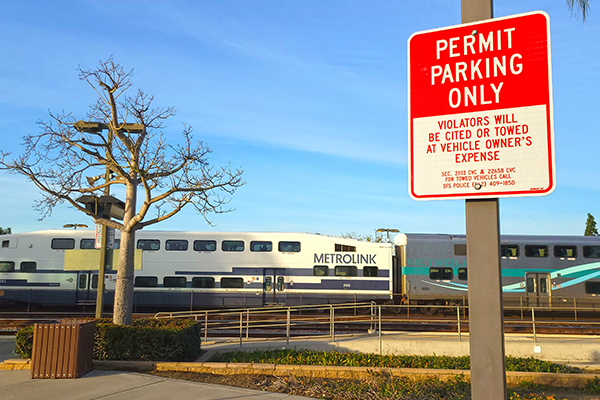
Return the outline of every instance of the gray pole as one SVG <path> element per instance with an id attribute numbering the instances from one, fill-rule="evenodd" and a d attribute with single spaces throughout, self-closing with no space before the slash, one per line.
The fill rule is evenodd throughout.
<path id="1" fill-rule="evenodd" d="M 486 200 L 466 200 L 467 264 L 468 268 L 469 322 L 472 398 L 476 400 L 506 400 L 506 377 L 505 373 L 502 292 L 500 259 L 499 220 L 499 199 L 488 199 Z M 461 0 L 461 22 L 466 23 L 493 18 L 493 0 Z"/>
<path id="2" fill-rule="evenodd" d="M 96 320 L 102 318 L 103 313 L 105 282 L 105 270 L 107 247 L 107 241 L 108 227 L 103 225 L 102 224 L 101 231 L 102 236 L 101 240 L 100 259 L 98 274 L 98 281 L 96 303 L 95 316 Z M 111 172 L 109 167 L 106 167 L 104 180 L 107 182 L 111 180 Z M 112 131 L 108 130 L 108 145 L 110 150 L 112 144 Z M 108 185 L 104 190 L 104 195 L 109 196 L 110 194 L 110 188 Z M 109 156 L 109 150 L 107 150 L 107 159 Z M 110 219 L 110 216 L 106 217 Z"/>

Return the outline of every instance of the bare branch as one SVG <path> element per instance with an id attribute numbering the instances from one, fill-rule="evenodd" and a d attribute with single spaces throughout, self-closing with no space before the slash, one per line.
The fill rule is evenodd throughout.
<path id="1" fill-rule="evenodd" d="M 110 57 L 107 61 L 100 61 L 95 69 L 78 68 L 79 77 L 93 88 L 97 97 L 82 120 L 97 123 L 84 126 L 77 123 L 80 119 L 67 112 L 49 113 L 49 121 L 39 121 L 39 132 L 23 136 L 24 153 L 12 159 L 10 153 L 0 151 L 0 169 L 25 176 L 39 188 L 42 194 L 34 204 L 42 218 L 49 216 L 54 208 L 65 203 L 93 218 L 95 222 L 121 230 L 122 239 L 115 299 L 115 321 L 123 322 L 120 295 L 133 292 L 133 241 L 137 230 L 172 217 L 190 204 L 210 223 L 207 215 L 232 211 L 226 207 L 232 194 L 244 184 L 241 170 L 211 167 L 208 160 L 211 150 L 202 141 L 194 141 L 191 128 L 184 125 L 180 141 L 163 133 L 166 121 L 177 112 L 172 107 L 160 108 L 153 105 L 154 97 L 139 89 L 132 97 L 125 94 L 132 86 L 133 70 L 127 71 Z M 109 193 L 109 189 L 116 185 L 124 185 L 126 193 L 123 223 L 96 216 L 76 200 L 83 195 L 101 196 Z M 155 218 L 145 220 L 149 210 L 156 206 L 160 208 Z M 137 204 L 138 189 L 143 199 Z"/>

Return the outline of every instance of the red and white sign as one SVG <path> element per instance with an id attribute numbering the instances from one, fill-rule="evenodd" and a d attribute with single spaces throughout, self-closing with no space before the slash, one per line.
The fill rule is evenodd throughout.
<path id="1" fill-rule="evenodd" d="M 408 39 L 409 113 L 409 193 L 416 200 L 467 198 L 485 198 L 546 195 L 555 189 L 554 148 L 549 29 L 549 16 L 542 12 L 525 14 L 416 33 Z"/>

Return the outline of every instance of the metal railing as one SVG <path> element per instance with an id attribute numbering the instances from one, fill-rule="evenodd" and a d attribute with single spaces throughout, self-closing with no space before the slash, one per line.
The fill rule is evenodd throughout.
<path id="1" fill-rule="evenodd" d="M 458 341 L 462 341 L 468 329 L 468 306 L 446 306 L 436 305 L 434 309 L 429 305 L 378 305 L 372 302 L 368 303 L 336 304 L 313 306 L 250 308 L 226 310 L 211 310 L 192 312 L 163 312 L 155 314 L 155 318 L 192 318 L 202 324 L 202 330 L 205 342 L 212 338 L 231 342 L 239 339 L 240 348 L 246 342 L 276 338 L 285 339 L 288 346 L 291 339 L 302 338 L 329 337 L 331 342 L 336 342 L 336 335 L 359 334 L 377 334 L 379 342 L 379 352 L 382 353 L 384 337 L 406 331 L 398 327 L 404 324 L 455 325 L 449 333 L 455 333 Z M 576 312 L 574 321 L 536 319 L 536 314 L 550 309 L 546 307 L 506 307 L 505 313 L 516 313 L 517 317 L 504 319 L 505 332 L 508 327 L 521 329 L 526 336 L 530 334 L 533 342 L 537 343 L 539 329 L 574 323 L 592 328 L 600 328 L 600 320 L 578 321 Z M 597 311 L 597 308 L 578 308 L 579 313 Z M 551 307 L 552 312 L 557 310 L 572 311 L 569 307 Z M 423 314 L 434 312 L 430 315 Z"/>

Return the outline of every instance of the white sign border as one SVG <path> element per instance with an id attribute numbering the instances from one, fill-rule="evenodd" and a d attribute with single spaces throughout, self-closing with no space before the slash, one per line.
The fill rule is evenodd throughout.
<path id="1" fill-rule="evenodd" d="M 550 17 L 546 12 L 539 10 L 530 12 L 483 20 L 473 22 L 464 24 L 459 24 L 415 32 L 408 38 L 407 55 L 407 92 L 408 114 L 408 133 L 407 137 L 408 145 L 408 191 L 411 198 L 418 201 L 472 199 L 523 197 L 544 196 L 551 194 L 556 187 L 555 145 L 554 132 L 554 117 L 553 94 L 552 78 L 551 45 Z M 549 170 L 550 174 L 550 187 L 542 192 L 528 192 L 511 193 L 507 191 L 506 193 L 480 193 L 476 192 L 459 194 L 415 196 L 412 191 L 413 186 L 412 165 L 413 161 L 412 156 L 412 134 L 411 99 L 411 82 L 410 43 L 414 36 L 419 35 L 477 25 L 528 16 L 530 15 L 543 15 L 546 21 L 548 68 L 548 76 L 549 80 L 548 84 L 549 96 L 548 109 L 549 126 L 550 166 Z"/>

